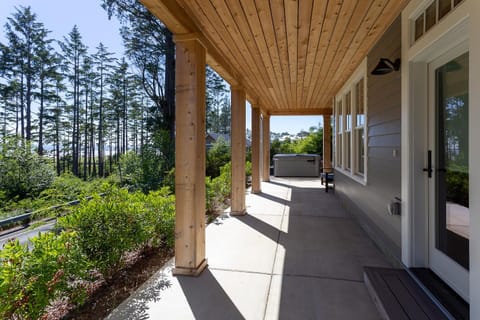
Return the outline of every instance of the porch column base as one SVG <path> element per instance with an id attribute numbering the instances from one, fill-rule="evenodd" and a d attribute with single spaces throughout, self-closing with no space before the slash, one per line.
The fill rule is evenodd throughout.
<path id="1" fill-rule="evenodd" d="M 208 265 L 208 263 L 207 259 L 204 259 L 200 264 L 200 265 L 195 268 L 176 267 L 172 270 L 172 274 L 175 276 L 191 276 L 195 277 L 199 276 Z"/>
<path id="2" fill-rule="evenodd" d="M 238 211 L 231 211 L 230 214 L 232 216 L 243 216 L 247 214 L 247 212 L 245 208 L 244 210 Z"/>

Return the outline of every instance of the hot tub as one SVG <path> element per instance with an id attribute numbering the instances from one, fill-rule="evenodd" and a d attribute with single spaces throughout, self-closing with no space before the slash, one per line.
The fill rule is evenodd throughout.
<path id="1" fill-rule="evenodd" d="M 320 173 L 320 156 L 315 154 L 277 154 L 273 156 L 274 168 L 274 176 L 281 177 L 318 177 Z"/>

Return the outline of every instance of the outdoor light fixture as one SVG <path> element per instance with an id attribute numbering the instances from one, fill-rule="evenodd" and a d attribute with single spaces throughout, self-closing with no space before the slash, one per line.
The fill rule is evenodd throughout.
<path id="1" fill-rule="evenodd" d="M 396 59 L 393 63 L 391 60 L 384 58 L 380 58 L 380 61 L 371 73 L 373 75 L 383 75 L 389 73 L 393 71 L 398 71 L 400 67 L 400 58 Z"/>

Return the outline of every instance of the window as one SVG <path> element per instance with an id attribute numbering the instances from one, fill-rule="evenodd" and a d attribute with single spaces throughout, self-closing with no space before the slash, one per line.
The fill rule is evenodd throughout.
<path id="1" fill-rule="evenodd" d="M 366 183 L 366 141 L 367 137 L 366 132 L 367 115 L 366 108 L 366 58 L 349 80 L 336 96 L 335 103 L 335 167 L 339 171 L 362 183 Z"/>
<path id="2" fill-rule="evenodd" d="M 365 98 L 364 89 L 364 79 L 362 78 L 356 83 L 355 90 L 356 119 L 355 128 L 355 146 L 356 150 L 355 167 L 356 169 L 355 173 L 360 175 L 364 175 L 365 169 L 365 115 L 364 96 Z"/>
<path id="3" fill-rule="evenodd" d="M 345 131 L 344 130 L 345 138 L 344 136 L 345 144 L 345 168 L 348 170 L 352 169 L 351 168 L 351 141 L 352 119 L 352 113 L 351 96 L 351 92 L 348 92 L 345 96 Z"/>
<path id="4" fill-rule="evenodd" d="M 464 0 L 435 0 L 430 2 L 426 8 L 413 20 L 412 24 L 413 32 L 413 42 L 417 41 L 418 39 L 428 31 L 459 4 Z"/>
<path id="5" fill-rule="evenodd" d="M 337 165 L 342 168 L 342 142 L 343 120 L 342 113 L 343 115 L 342 105 L 342 101 L 338 101 L 337 105 L 336 106 L 336 126 L 335 124 L 336 131 L 336 135 L 335 139 L 337 147 L 336 150 L 336 157 Z"/>

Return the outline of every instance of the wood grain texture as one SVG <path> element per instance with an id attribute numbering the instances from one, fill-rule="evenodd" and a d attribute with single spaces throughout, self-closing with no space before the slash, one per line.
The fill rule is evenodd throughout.
<path id="1" fill-rule="evenodd" d="M 182 274 L 196 274 L 199 267 L 205 264 L 205 158 L 205 66 L 206 61 L 205 47 L 197 40 L 177 40 L 176 96 L 176 137 L 175 146 L 176 150 L 175 157 L 176 214 L 175 233 L 175 265 L 178 272 Z"/>
<path id="2" fill-rule="evenodd" d="M 158 17 L 175 33 L 199 32 L 205 40 L 207 51 L 207 62 L 232 85 L 239 85 L 245 88 L 247 97 L 254 100 L 270 114 L 316 114 L 317 109 L 330 114 L 332 98 L 378 40 L 401 12 L 408 0 L 223 0 L 142 0 L 149 10 Z"/>
<path id="3" fill-rule="evenodd" d="M 245 202 L 245 195 L 246 179 L 245 174 L 246 140 L 246 100 L 245 91 L 241 88 L 231 87 L 231 110 L 232 114 L 231 121 L 231 163 L 232 161 L 231 211 L 231 215 L 241 215 L 245 214 L 246 205 Z"/>
<path id="4" fill-rule="evenodd" d="M 262 145 L 263 153 L 262 151 L 263 160 L 262 158 L 263 163 L 262 168 L 263 168 L 262 177 L 262 181 L 270 181 L 270 116 L 263 113 L 262 118 Z"/>
<path id="5" fill-rule="evenodd" d="M 252 153 L 251 157 L 252 169 L 252 193 L 261 193 L 261 185 L 260 181 L 261 173 L 260 166 L 261 168 L 261 146 L 260 139 L 261 135 L 260 116 L 260 109 L 256 106 L 252 106 L 251 111 L 251 138 L 252 148 L 251 146 Z"/>

